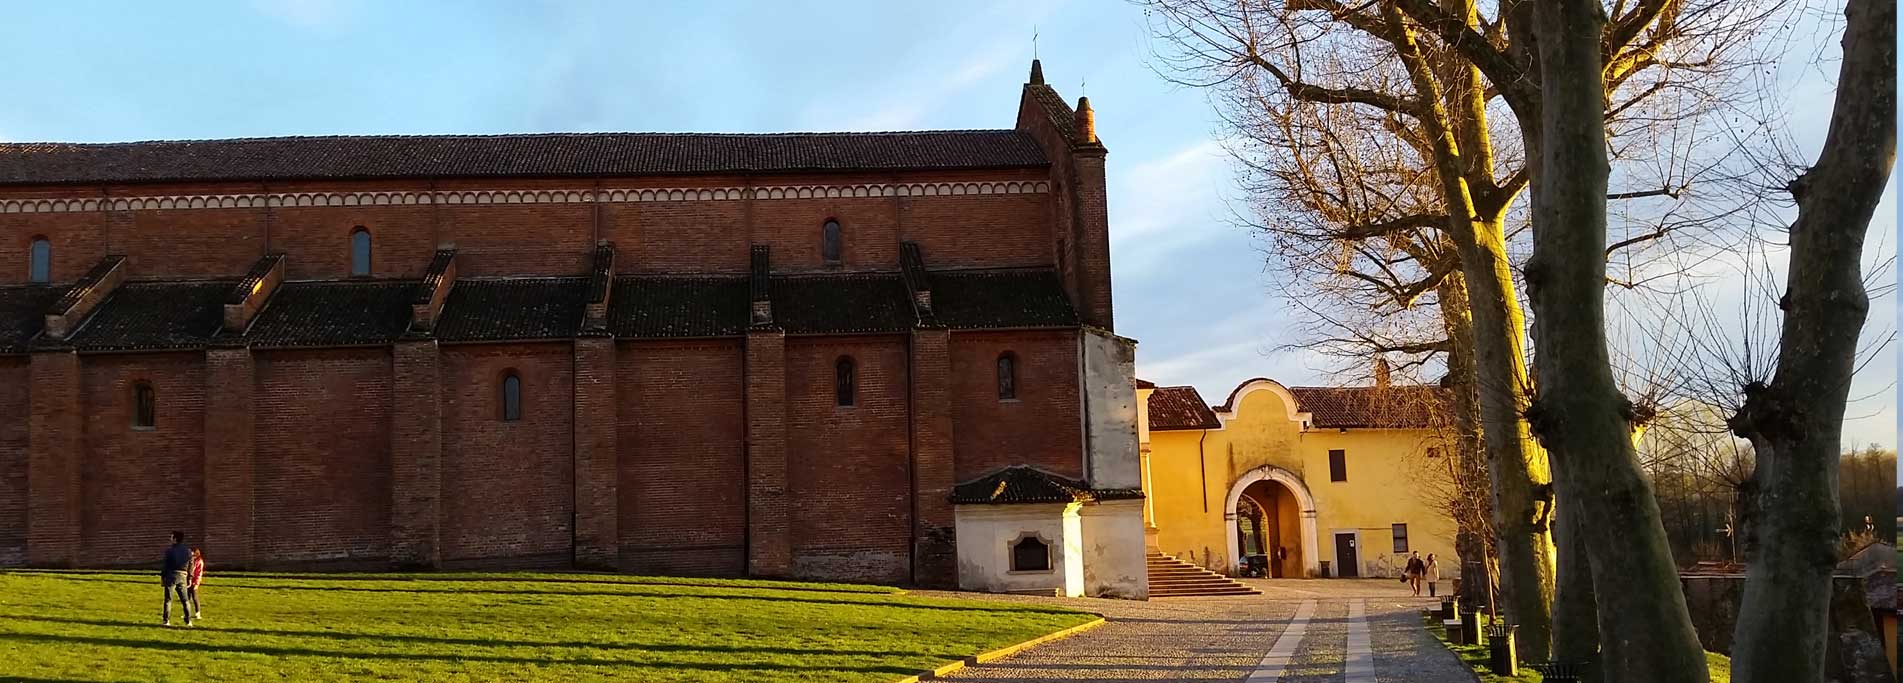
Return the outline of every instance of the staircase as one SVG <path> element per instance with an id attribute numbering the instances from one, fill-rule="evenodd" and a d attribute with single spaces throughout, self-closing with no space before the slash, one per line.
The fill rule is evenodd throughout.
<path id="1" fill-rule="evenodd" d="M 1149 585 L 1149 597 L 1154 598 L 1198 596 L 1218 596 L 1259 595 L 1260 591 L 1210 571 L 1159 552 L 1151 551 L 1146 554 Z"/>

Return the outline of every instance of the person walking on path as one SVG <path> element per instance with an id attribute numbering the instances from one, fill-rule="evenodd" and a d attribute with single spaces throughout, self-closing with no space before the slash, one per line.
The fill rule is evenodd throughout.
<path id="1" fill-rule="evenodd" d="M 202 620 L 202 615 L 198 594 L 198 590 L 202 582 L 205 564 L 201 550 L 192 548 L 190 567 L 188 571 L 187 594 L 190 601 L 189 605 L 190 615 L 193 620 Z"/>
<path id="2" fill-rule="evenodd" d="M 1439 570 L 1436 556 L 1430 552 L 1425 561 L 1423 567 L 1423 573 L 1428 589 L 1428 593 L 1430 597 L 1437 597 L 1437 583 L 1439 576 Z"/>
<path id="3" fill-rule="evenodd" d="M 1404 569 L 1404 578 L 1415 596 L 1420 596 L 1422 587 L 1421 580 L 1425 570 L 1425 566 L 1417 551 L 1410 553 Z"/>
<path id="4" fill-rule="evenodd" d="M 164 600 L 162 610 L 162 626 L 171 626 L 169 614 L 174 593 L 179 599 L 185 626 L 191 626 L 193 617 L 187 603 L 189 574 L 193 551 L 184 544 L 185 536 L 180 530 L 171 533 L 173 544 L 163 553 L 160 577 L 164 594 Z"/>

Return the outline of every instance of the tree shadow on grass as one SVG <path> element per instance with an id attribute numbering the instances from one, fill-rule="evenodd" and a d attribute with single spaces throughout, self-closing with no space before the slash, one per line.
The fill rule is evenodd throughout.
<path id="1" fill-rule="evenodd" d="M 585 584 L 642 587 L 679 587 L 718 590 L 764 590 L 876 596 L 897 594 L 899 588 L 855 589 L 761 583 L 756 585 L 697 582 L 690 579 L 676 580 L 617 580 L 590 578 L 585 574 L 578 574 L 573 578 L 564 576 L 512 577 L 502 574 L 481 578 L 452 576 L 412 575 L 400 576 L 330 572 L 289 573 L 235 572 L 223 576 L 239 579 L 265 579 L 303 581 L 433 582 L 448 583 L 526 583 Z M 86 577 L 115 577 L 110 579 L 90 579 L 95 580 L 140 580 L 144 573 L 125 570 L 34 569 L 3 572 L 22 575 L 42 574 L 65 578 Z"/>
<path id="2" fill-rule="evenodd" d="M 500 590 L 429 590 L 425 589 L 276 584 L 256 585 L 244 583 L 220 583 L 215 586 L 221 590 L 307 591 L 458 596 L 544 596 L 567 597 L 608 597 L 665 600 L 704 600 L 784 602 L 863 607 L 987 613 L 1071 615 L 1082 614 L 1073 610 L 1012 604 L 995 606 L 932 604 L 904 601 L 903 597 L 880 594 L 865 594 L 868 599 L 854 600 L 783 596 L 706 593 L 681 594 L 664 592 L 622 591 Z M 154 580 L 119 574 L 64 577 L 76 580 L 118 583 L 157 584 Z M 756 588 L 748 590 L 769 591 L 778 590 L 771 588 Z M 644 584 L 625 584 L 640 588 Z"/>
<path id="3" fill-rule="evenodd" d="M 220 625 L 202 632 L 222 634 L 243 634 L 295 638 L 313 638 L 348 641 L 399 642 L 438 645 L 454 645 L 484 647 L 548 647 L 605 650 L 623 650 L 653 652 L 700 652 L 742 654 L 774 654 L 882 657 L 886 656 L 955 659 L 966 655 L 952 652 L 906 652 L 886 650 L 845 650 L 804 647 L 782 647 L 691 645 L 662 643 L 613 643 L 594 641 L 528 641 L 476 638 L 453 638 L 392 634 L 354 633 L 233 627 Z M 128 628 L 164 628 L 147 623 L 124 620 L 31 616 L 11 617 L 23 621 Z"/>
<path id="4" fill-rule="evenodd" d="M 587 658 L 522 657 L 489 655 L 369 652 L 247 645 L 233 645 L 48 634 L 0 633 L 0 640 L 53 645 L 81 645 L 203 653 L 238 653 L 282 657 L 306 657 L 423 662 L 513 664 L 543 666 L 568 665 L 623 668 L 722 671 L 746 670 L 871 673 L 901 675 L 916 673 L 919 669 L 905 666 L 834 666 L 789 664 L 766 662 L 731 663 L 693 662 L 656 662 Z M 709 655 L 721 655 L 717 649 Z"/>

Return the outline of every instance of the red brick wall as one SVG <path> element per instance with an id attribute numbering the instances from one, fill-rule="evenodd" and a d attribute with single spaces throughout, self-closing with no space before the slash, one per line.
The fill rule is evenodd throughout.
<path id="1" fill-rule="evenodd" d="M 442 557 L 445 562 L 505 558 L 565 565 L 570 559 L 574 505 L 573 450 L 573 346 L 565 342 L 529 344 L 443 346 L 441 350 L 442 410 Z M 522 416 L 519 421 L 501 421 L 501 385 L 504 374 L 512 369 L 521 379 Z"/>
<path id="2" fill-rule="evenodd" d="M 747 513 L 741 342 L 710 341 L 697 343 L 622 343 L 618 347 L 620 500 L 621 565 L 629 571 L 680 574 L 741 574 L 746 571 L 745 554 Z"/>
<path id="3" fill-rule="evenodd" d="M 351 235 L 359 225 L 372 235 L 372 275 L 379 277 L 421 277 L 438 243 L 438 213 L 431 206 L 279 207 L 260 212 L 260 229 L 269 232 L 270 249 L 288 254 L 285 264 L 287 279 L 345 278 L 351 275 Z"/>
<path id="4" fill-rule="evenodd" d="M 927 267 L 1012 267 L 1049 266 L 1054 263 L 1047 214 L 1051 195 L 1047 193 L 904 198 L 903 223 L 905 240 L 919 242 Z"/>
<path id="5" fill-rule="evenodd" d="M 909 579 L 911 526 L 907 349 L 905 337 L 839 338 L 788 337 L 785 352 L 788 488 L 792 509 L 793 570 L 796 576 L 874 581 L 903 581 Z M 835 362 L 842 354 L 854 357 L 857 375 L 857 400 L 853 407 L 837 407 L 834 388 Z"/>
<path id="6" fill-rule="evenodd" d="M 823 227 L 828 218 L 838 220 L 841 227 L 841 261 L 838 268 L 845 270 L 894 270 L 898 262 L 898 231 L 897 198 L 784 199 L 762 202 L 755 208 L 752 242 L 772 247 L 772 264 L 775 271 L 823 271 L 829 268 L 822 257 L 821 247 Z"/>
<path id="7" fill-rule="evenodd" d="M 27 283 L 29 276 L 29 249 L 34 237 L 45 236 L 51 242 L 51 277 L 54 282 L 70 282 L 78 279 L 107 253 L 104 231 L 104 216 L 98 213 L 49 213 L 45 214 L 0 214 L 0 283 Z"/>
<path id="8" fill-rule="evenodd" d="M 749 212 L 749 203 L 738 201 L 614 203 L 600 205 L 603 239 L 615 242 L 618 250 L 617 269 L 625 273 L 744 273 L 748 270 L 749 244 L 746 217 Z"/>
<path id="9" fill-rule="evenodd" d="M 581 274 L 587 270 L 586 259 L 592 252 L 594 206 L 582 203 L 544 204 L 522 205 L 447 205 L 439 208 L 442 240 L 457 247 L 459 276 L 558 275 Z"/>
<path id="10" fill-rule="evenodd" d="M 956 332 L 952 334 L 953 431 L 957 481 L 967 481 L 995 468 L 1018 464 L 1031 464 L 1068 477 L 1082 477 L 1082 434 L 1078 378 L 1077 336 L 1075 332 Z M 997 356 L 1008 351 L 1017 356 L 1017 401 L 999 401 L 996 380 Z"/>
<path id="11" fill-rule="evenodd" d="M 254 555 L 259 565 L 325 562 L 348 564 L 383 562 L 390 552 L 391 375 L 389 350 L 382 348 L 259 352 L 256 357 L 258 415 L 256 419 Z"/>
<path id="12" fill-rule="evenodd" d="M 28 359 L 24 356 L 0 357 L 0 415 L 9 416 L 0 420 L 0 566 L 17 566 L 25 562 L 27 520 L 29 432 L 30 396 L 27 390 L 29 379 Z"/>
<path id="13" fill-rule="evenodd" d="M 168 543 L 167 534 L 177 529 L 196 539 L 202 536 L 204 392 L 202 355 L 194 353 L 81 356 L 82 405 L 86 448 L 81 465 L 82 510 L 80 563 L 91 566 L 149 564 Z M 155 428 L 132 428 L 134 382 L 149 381 L 155 393 Z"/>

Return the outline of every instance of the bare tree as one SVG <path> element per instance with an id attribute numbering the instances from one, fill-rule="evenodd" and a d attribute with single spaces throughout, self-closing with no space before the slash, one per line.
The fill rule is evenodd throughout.
<path id="1" fill-rule="evenodd" d="M 1784 318 L 1772 381 L 1746 385 L 1744 405 L 1731 420 L 1732 430 L 1751 441 L 1758 458 L 1759 549 L 1750 562 L 1733 654 L 1735 678 L 1744 683 L 1822 680 L 1839 511 L 1838 470 L 1842 426 L 1869 301 L 1861 276 L 1864 238 L 1894 162 L 1896 126 L 1896 0 L 1850 0 L 1847 6 L 1840 77 L 1827 137 L 1817 163 L 1788 186 L 1799 210 L 1790 228 L 1790 257 L 1786 291 L 1779 302 Z"/>

